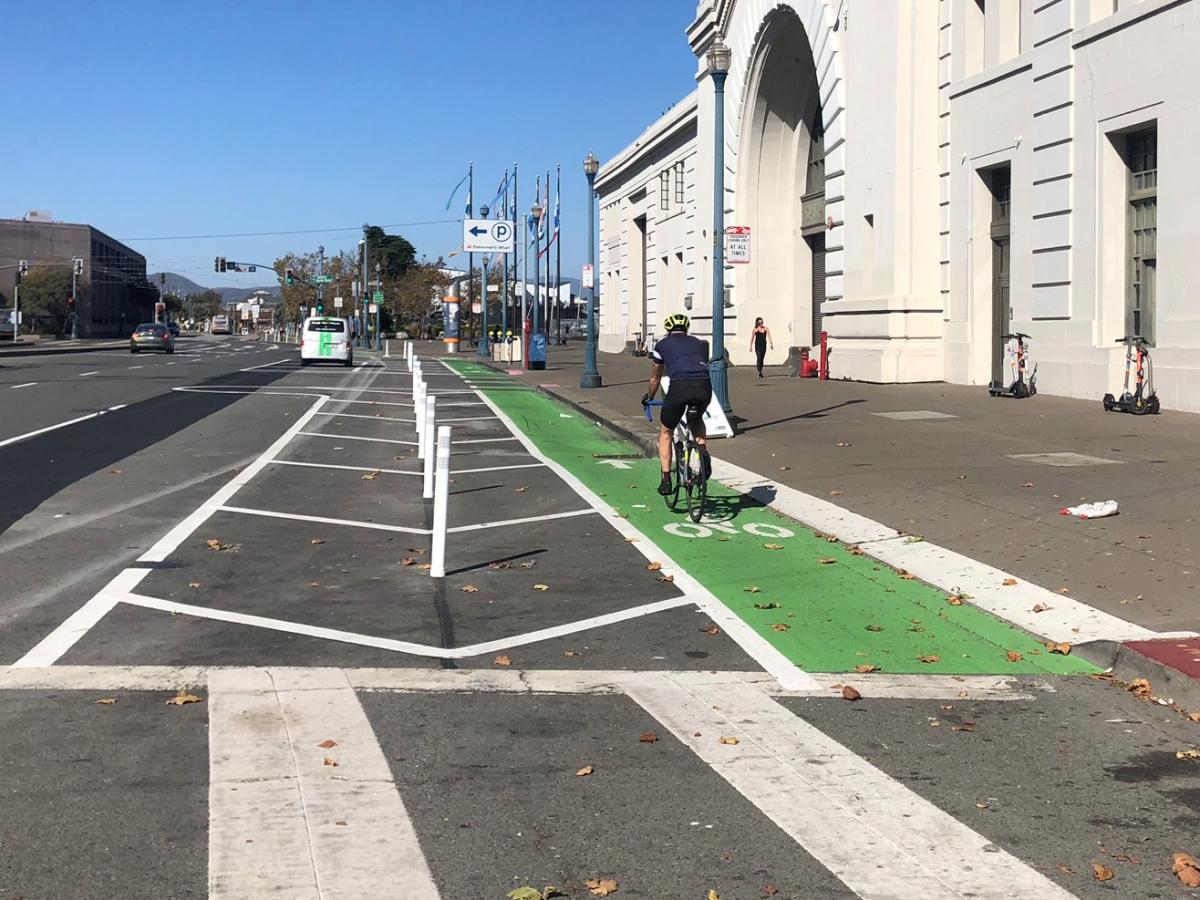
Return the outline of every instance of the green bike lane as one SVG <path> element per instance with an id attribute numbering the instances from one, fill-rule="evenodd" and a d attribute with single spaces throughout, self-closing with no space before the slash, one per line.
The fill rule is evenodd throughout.
<path id="1" fill-rule="evenodd" d="M 579 479 L 796 666 L 811 672 L 851 672 L 872 666 L 885 673 L 990 674 L 1081 674 L 1099 671 L 1081 658 L 1049 652 L 1040 640 L 969 603 L 951 604 L 946 594 L 821 535 L 739 493 L 710 481 L 707 515 L 700 525 L 691 524 L 683 511 L 670 511 L 655 491 L 659 476 L 657 461 L 644 458 L 637 447 L 548 396 L 512 378 L 502 388 L 492 387 L 499 373 L 478 363 L 456 360 L 448 363 L 458 374 L 480 378 L 478 389 L 544 454 Z"/>

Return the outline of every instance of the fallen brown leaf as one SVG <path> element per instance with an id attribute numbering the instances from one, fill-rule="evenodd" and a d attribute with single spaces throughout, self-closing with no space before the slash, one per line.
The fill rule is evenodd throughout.
<path id="1" fill-rule="evenodd" d="M 110 697 L 108 698 L 103 698 L 95 700 L 93 704 L 102 705 L 112 705 L 118 703 L 117 698 Z"/>
<path id="2" fill-rule="evenodd" d="M 715 889 L 708 889 L 705 900 L 720 900 L 720 897 Z"/>
<path id="3" fill-rule="evenodd" d="M 1036 485 L 1032 482 L 1027 482 L 1023 484 L 1024 489 L 1025 488 L 1032 488 Z"/>
<path id="4" fill-rule="evenodd" d="M 732 736 L 721 736 L 719 739 L 719 743 L 725 745 L 737 745 L 741 742 L 739 738 Z"/>
<path id="5" fill-rule="evenodd" d="M 771 626 L 772 630 L 779 632 L 786 632 L 790 630 L 790 625 L 787 623 L 773 623 Z"/>
<path id="6" fill-rule="evenodd" d="M 653 732 L 643 732 L 639 738 L 639 742 L 644 743 L 656 743 L 658 739 L 657 735 Z"/>
<path id="7" fill-rule="evenodd" d="M 337 742 L 331 739 L 328 739 L 316 745 L 320 748 L 325 749 L 330 749 L 338 744 Z"/>
<path id="8" fill-rule="evenodd" d="M 876 672 L 880 670 L 880 665 L 865 663 L 863 664 L 859 664 L 854 667 L 856 673 L 863 674 L 868 674 Z"/>
<path id="9" fill-rule="evenodd" d="M 529 486 L 520 486 L 513 491 L 519 493 L 529 491 Z"/>
<path id="10" fill-rule="evenodd" d="M 910 573 L 903 569 L 897 569 L 897 575 L 903 580 L 915 580 L 916 576 Z"/>
<path id="11" fill-rule="evenodd" d="M 1016 586 L 1018 583 L 1016 579 L 1012 578 L 1005 578 L 1002 582 L 1002 586 Z"/>
<path id="12" fill-rule="evenodd" d="M 973 733 L 975 730 L 975 722 L 962 722 L 958 724 L 952 725 L 952 731 L 959 732 Z"/>
<path id="13" fill-rule="evenodd" d="M 713 636 L 720 634 L 721 632 L 720 628 L 714 624 L 707 625 L 709 626 L 698 629 L 703 633 Z"/>
<path id="14" fill-rule="evenodd" d="M 819 564 L 823 565 L 827 565 L 836 564 L 837 560 L 834 558 L 828 557 L 818 559 Z"/>
<path id="15" fill-rule="evenodd" d="M 1032 609 L 1033 612 L 1038 613 L 1044 612 L 1051 608 L 1046 605 L 1041 603 L 1037 603 Z"/>
<path id="16" fill-rule="evenodd" d="M 179 689 L 176 695 L 167 701 L 165 705 L 172 705 L 181 706 L 187 704 L 201 702 L 202 698 L 190 693 L 184 689 Z"/>
<path id="17" fill-rule="evenodd" d="M 1148 699 L 1151 695 L 1151 684 L 1146 678 L 1137 678 L 1129 683 L 1127 690 L 1132 693 L 1140 699 Z"/>
<path id="18" fill-rule="evenodd" d="M 377 471 L 372 471 L 362 475 L 360 480 L 375 480 L 380 473 Z"/>
<path id="19" fill-rule="evenodd" d="M 209 549 L 215 551 L 226 549 L 227 545 L 223 545 L 218 539 L 213 538 L 206 540 L 206 544 Z"/>
<path id="20" fill-rule="evenodd" d="M 338 763 L 330 757 L 326 756 L 323 760 L 323 765 L 331 767 L 338 767 Z"/>
<path id="21" fill-rule="evenodd" d="M 865 555 L 865 551 L 858 546 L 854 545 L 849 547 L 848 549 L 851 554 L 855 556 L 860 556 Z"/>
<path id="22" fill-rule="evenodd" d="M 1072 644 L 1065 642 L 1060 642 L 1048 641 L 1045 645 L 1047 649 L 1053 654 L 1067 655 L 1071 653 Z"/>
<path id="23" fill-rule="evenodd" d="M 577 770 L 574 774 L 578 777 L 586 777 L 594 773 L 594 767 L 589 764 Z"/>
<path id="24" fill-rule="evenodd" d="M 851 442 L 838 441 L 836 444 L 837 447 L 842 448 L 846 448 L 852 446 Z"/>
<path id="25" fill-rule="evenodd" d="M 1188 853 L 1178 852 L 1173 855 L 1173 862 L 1172 871 L 1186 887 L 1200 887 L 1200 863 Z"/>
<path id="26" fill-rule="evenodd" d="M 938 719 L 934 719 L 929 722 L 929 727 L 941 727 L 942 723 Z"/>
<path id="27" fill-rule="evenodd" d="M 763 545 L 764 548 L 770 550 L 778 550 L 783 549 L 783 545 L 775 543 L 768 543 Z"/>
<path id="28" fill-rule="evenodd" d="M 310 545 L 319 545 L 325 543 L 325 539 L 318 538 L 314 538 L 310 540 Z"/>
<path id="29" fill-rule="evenodd" d="M 459 588 L 460 592 L 469 593 L 474 593 L 479 591 L 478 587 L 472 584 L 468 584 L 462 586 Z"/>
<path id="30" fill-rule="evenodd" d="M 1007 652 L 1007 658 L 1008 662 L 1017 662 L 1022 660 L 1023 658 L 1022 654 L 1016 651 L 1011 650 Z"/>
<path id="31" fill-rule="evenodd" d="M 1056 867 L 1060 872 L 1067 875 L 1074 874 L 1074 870 L 1068 866 L 1064 864 L 1057 864 Z"/>
<path id="32" fill-rule="evenodd" d="M 765 897 L 774 896 L 779 894 L 779 889 L 773 884 L 765 884 L 762 889 L 762 895 Z"/>
<path id="33" fill-rule="evenodd" d="M 674 583 L 674 575 L 660 575 L 656 580 L 660 582 L 669 583 Z"/>
<path id="34" fill-rule="evenodd" d="M 771 602 L 760 602 L 754 604 L 754 608 L 758 610 L 768 610 L 781 608 L 781 604 L 772 600 Z"/>
<path id="35" fill-rule="evenodd" d="M 1200 760 L 1200 749 L 1191 748 L 1186 750 L 1177 751 L 1175 755 L 1177 759 L 1182 760 L 1192 759 L 1193 760 Z"/>
<path id="36" fill-rule="evenodd" d="M 874 623 L 865 626 L 865 630 L 875 633 L 881 632 L 884 630 L 884 626 Z"/>
<path id="37" fill-rule="evenodd" d="M 963 598 L 957 595 L 951 595 L 946 598 L 947 604 L 953 606 L 959 606 L 963 605 Z"/>
<path id="38" fill-rule="evenodd" d="M 836 535 L 825 535 L 824 540 L 829 543 L 838 543 L 839 539 Z"/>
<path id="39" fill-rule="evenodd" d="M 580 655 L 580 654 L 573 650 L 567 649 L 569 650 L 564 651 L 564 657 L 572 657 Z"/>
<path id="40" fill-rule="evenodd" d="M 618 890 L 618 884 L 617 879 L 607 878 L 601 879 L 588 879 L 585 883 L 591 893 L 598 896 L 607 896 L 614 893 Z"/>
<path id="41" fill-rule="evenodd" d="M 189 585 L 188 583 L 189 588 L 198 588 L 201 586 L 199 582 L 189 582 Z"/>
<path id="42" fill-rule="evenodd" d="M 1102 863 L 1094 862 L 1092 867 L 1095 880 L 1101 882 L 1105 882 L 1114 878 L 1115 874 L 1113 870 Z"/>
<path id="43" fill-rule="evenodd" d="M 511 658 L 506 655 L 499 655 L 494 660 L 495 665 L 504 667 L 511 666 L 512 662 Z"/>
<path id="44" fill-rule="evenodd" d="M 1194 723 L 1200 723 L 1200 712 L 1189 712 L 1187 718 Z"/>
<path id="45" fill-rule="evenodd" d="M 1065 586 L 1058 589 L 1058 593 L 1065 595 L 1070 594 L 1070 589 Z"/>
<path id="46" fill-rule="evenodd" d="M 843 699 L 853 702 L 861 699 L 861 693 L 853 687 L 849 685 L 845 685 L 842 689 L 842 695 Z"/>
<path id="47" fill-rule="evenodd" d="M 540 583 L 533 585 L 533 590 L 543 592 L 547 591 L 550 589 L 548 585 Z"/>
<path id="48" fill-rule="evenodd" d="M 930 654 L 928 655 L 919 655 L 915 658 L 920 662 L 928 664 L 935 664 L 940 662 L 940 657 L 936 654 Z"/>
<path id="49" fill-rule="evenodd" d="M 752 585 L 744 588 L 744 592 L 755 593 L 760 593 L 761 589 L 756 585 Z"/>
<path id="50" fill-rule="evenodd" d="M 662 567 L 662 563 L 656 561 L 647 563 L 645 567 L 647 571 L 659 571 Z"/>
<path id="51" fill-rule="evenodd" d="M 844 492 L 840 490 L 830 490 L 830 496 L 835 497 L 843 496 Z"/>

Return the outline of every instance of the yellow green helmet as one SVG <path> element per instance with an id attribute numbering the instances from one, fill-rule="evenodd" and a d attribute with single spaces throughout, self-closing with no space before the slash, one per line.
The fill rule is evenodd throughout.
<path id="1" fill-rule="evenodd" d="M 664 328 L 666 332 L 677 331 L 682 331 L 687 332 L 690 327 L 690 320 L 688 316 L 683 314 L 672 314 L 667 317 L 664 322 Z"/>

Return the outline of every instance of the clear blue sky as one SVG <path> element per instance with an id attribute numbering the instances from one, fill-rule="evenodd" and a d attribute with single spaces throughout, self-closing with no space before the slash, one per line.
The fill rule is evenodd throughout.
<path id="1" fill-rule="evenodd" d="M 51 2 L 4 4 L 7 125 L 0 143 L 0 217 L 20 217 L 30 208 L 51 210 L 56 219 L 89 223 L 120 239 L 327 228 L 428 221 L 462 216 L 462 195 L 445 211 L 449 191 L 475 161 L 477 203 L 490 200 L 506 166 L 519 161 L 523 210 L 532 202 L 533 174 L 563 163 L 563 274 L 576 276 L 586 256 L 586 187 L 580 163 L 590 148 L 604 161 L 692 88 L 695 65 L 683 33 L 695 12 L 695 0 L 541 0 L 414 0 L 344 3 L 263 1 L 190 3 L 132 0 L 106 4 Z M 211 264 L 215 255 L 270 263 L 285 250 L 352 249 L 359 235 L 342 232 L 274 237 L 129 242 L 148 257 L 150 271 L 175 271 L 203 284 L 218 283 Z M 461 236 L 458 225 L 397 228 L 431 259 L 456 248 Z M 261 276 L 220 276 L 220 284 L 262 284 Z"/>

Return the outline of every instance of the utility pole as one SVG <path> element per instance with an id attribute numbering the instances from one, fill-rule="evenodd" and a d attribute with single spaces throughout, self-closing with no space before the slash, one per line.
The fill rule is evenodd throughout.
<path id="1" fill-rule="evenodd" d="M 383 346 L 382 338 L 380 333 L 381 313 L 381 303 L 372 295 L 372 300 L 376 308 L 374 324 L 375 332 L 375 349 L 382 350 Z M 376 278 L 375 283 L 379 292 L 382 293 L 382 267 L 381 263 L 377 261 L 374 268 Z"/>
<path id="2" fill-rule="evenodd" d="M 469 262 L 468 283 L 468 308 L 473 315 L 474 293 L 474 270 L 473 253 L 468 253 Z M 473 218 L 473 162 L 469 163 L 468 184 L 468 196 L 466 210 L 466 218 Z"/>
<path id="3" fill-rule="evenodd" d="M 369 254 L 368 225 L 364 222 L 363 229 L 363 242 L 361 282 L 363 290 L 359 319 L 360 331 L 360 339 L 366 347 L 370 350 L 370 342 L 366 327 L 368 306 L 369 284 Z"/>
<path id="4" fill-rule="evenodd" d="M 560 216 L 561 184 L 561 164 L 556 165 L 556 198 L 555 217 L 556 239 L 555 258 L 556 256 L 555 295 L 556 319 L 557 325 L 556 338 L 558 345 L 562 346 L 562 309 L 560 304 L 561 300 L 561 229 Z"/>
<path id="5" fill-rule="evenodd" d="M 324 282 L 318 284 L 318 313 L 323 315 L 324 311 L 324 297 L 325 291 Z M 325 249 L 323 245 L 318 247 L 318 276 L 324 276 L 324 257 Z"/>
<path id="6" fill-rule="evenodd" d="M 18 267 L 14 283 L 13 340 L 14 347 L 17 342 L 20 329 L 20 323 L 19 288 L 21 281 L 28 271 L 28 261 L 23 259 L 18 261 Z"/>
<path id="7" fill-rule="evenodd" d="M 78 305 L 77 288 L 78 276 L 82 273 L 83 259 L 79 257 L 75 257 L 72 261 L 72 281 L 71 304 L 72 317 L 71 326 L 71 338 L 76 341 L 79 337 L 78 322 Z"/>

